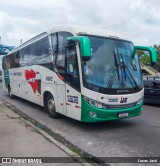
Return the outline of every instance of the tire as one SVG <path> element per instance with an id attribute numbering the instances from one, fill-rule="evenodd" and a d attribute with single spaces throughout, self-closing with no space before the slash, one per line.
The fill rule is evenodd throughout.
<path id="1" fill-rule="evenodd" d="M 55 119 L 58 119 L 60 117 L 59 113 L 56 112 L 56 108 L 54 99 L 52 95 L 50 94 L 48 94 L 45 99 L 44 104 L 44 109 L 48 112 L 49 116 Z"/>
<path id="2" fill-rule="evenodd" d="M 13 99 L 16 97 L 12 94 L 11 88 L 12 87 L 8 86 L 8 93 L 10 98 Z"/>

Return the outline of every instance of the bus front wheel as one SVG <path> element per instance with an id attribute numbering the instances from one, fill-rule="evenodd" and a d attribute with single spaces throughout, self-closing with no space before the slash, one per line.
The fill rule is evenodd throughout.
<path id="1" fill-rule="evenodd" d="M 56 119 L 59 118 L 59 113 L 56 112 L 56 108 L 54 99 L 52 95 L 50 94 L 48 94 L 45 99 L 44 107 L 47 112 L 48 112 L 49 116 Z"/>

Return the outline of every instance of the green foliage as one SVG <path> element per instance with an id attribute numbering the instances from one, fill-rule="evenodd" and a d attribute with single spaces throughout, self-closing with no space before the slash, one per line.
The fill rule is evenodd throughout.
<path id="1" fill-rule="evenodd" d="M 148 52 L 141 50 L 137 50 L 136 53 L 139 57 L 140 63 L 147 65 L 149 65 L 151 63 L 149 54 L 148 53 Z"/>
<path id="2" fill-rule="evenodd" d="M 160 55 L 160 45 L 154 45 L 153 46 L 156 50 L 159 57 Z"/>
<path id="3" fill-rule="evenodd" d="M 147 65 L 149 65 L 151 61 L 150 60 L 150 56 L 146 54 L 143 55 L 139 58 L 141 63 Z"/>
<path id="4" fill-rule="evenodd" d="M 150 63 L 150 58 L 148 54 L 144 51 L 140 50 L 137 50 L 136 52 L 139 57 L 140 61 L 142 64 L 149 65 Z M 156 65 L 159 66 L 160 66 L 160 45 L 156 45 L 156 44 L 152 46 L 150 47 L 152 47 L 156 50 L 157 54 L 157 58 L 158 60 Z"/>
<path id="5" fill-rule="evenodd" d="M 143 54 L 144 56 L 144 51 L 142 50 L 136 50 L 136 53 L 140 58 Z"/>
<path id="6" fill-rule="evenodd" d="M 157 65 L 160 65 L 160 45 L 155 45 L 157 44 L 153 45 L 153 46 L 157 52 L 158 60 Z"/>
<path id="7" fill-rule="evenodd" d="M 153 48 L 156 50 L 157 54 L 157 62 L 155 66 L 154 65 L 154 69 L 158 71 L 159 73 L 160 71 L 160 45 L 155 44 L 154 46 L 153 44 Z"/>

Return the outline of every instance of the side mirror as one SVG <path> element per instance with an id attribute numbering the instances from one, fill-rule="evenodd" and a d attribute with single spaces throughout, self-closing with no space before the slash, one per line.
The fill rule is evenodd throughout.
<path id="1" fill-rule="evenodd" d="M 90 59 L 91 55 L 91 46 L 90 41 L 87 37 L 83 36 L 74 36 L 72 37 L 68 37 L 67 39 L 68 41 L 72 41 L 79 42 L 81 55 L 83 60 L 87 60 Z"/>
<path id="2" fill-rule="evenodd" d="M 148 51 L 150 55 L 151 63 L 151 65 L 154 65 L 157 61 L 157 54 L 155 49 L 151 47 L 141 46 L 135 46 L 135 50 L 144 51 Z"/>

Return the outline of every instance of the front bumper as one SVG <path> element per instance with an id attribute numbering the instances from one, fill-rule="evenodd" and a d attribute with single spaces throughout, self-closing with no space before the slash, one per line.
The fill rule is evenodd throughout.
<path id="1" fill-rule="evenodd" d="M 118 110 L 101 109 L 94 107 L 89 104 L 84 100 L 84 96 L 82 96 L 82 104 L 81 121 L 84 122 L 98 122 L 111 120 L 120 119 L 128 118 L 140 115 L 142 111 L 142 107 L 143 103 L 140 104 L 131 108 L 118 109 Z M 128 113 L 128 116 L 126 117 L 120 117 L 122 118 L 118 117 L 119 112 L 120 113 L 126 113 L 124 112 Z M 96 117 L 91 116 L 89 112 L 91 111 L 95 113 L 96 113 Z"/>

